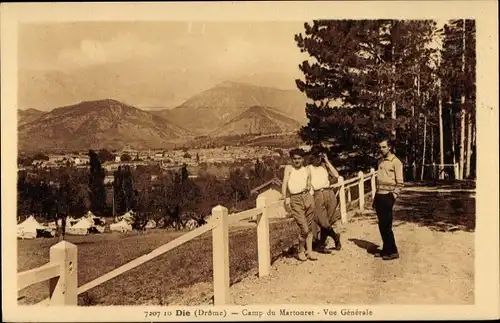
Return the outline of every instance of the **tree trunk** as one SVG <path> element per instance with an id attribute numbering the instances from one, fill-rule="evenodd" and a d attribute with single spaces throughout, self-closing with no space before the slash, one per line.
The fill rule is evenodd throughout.
<path id="1" fill-rule="evenodd" d="M 431 135 L 430 154 L 430 164 L 434 165 L 433 166 L 432 171 L 432 179 L 435 179 L 435 164 L 434 147 L 435 143 L 434 138 L 434 126 L 431 121 L 430 129 L 431 131 Z"/>
<path id="2" fill-rule="evenodd" d="M 443 121 L 442 104 L 441 83 L 441 79 L 439 76 L 438 81 L 438 102 L 439 124 L 439 141 L 440 151 L 439 172 L 439 179 L 444 179 L 443 167 L 444 161 L 444 146 L 443 139 L 444 135 L 443 130 Z"/>
<path id="3" fill-rule="evenodd" d="M 423 144 L 422 163 L 421 176 L 421 180 L 423 180 L 425 165 L 425 161 L 426 143 L 426 138 L 427 124 L 426 119 L 427 121 L 427 117 L 424 114 L 424 123 L 423 140 Z"/>
<path id="4" fill-rule="evenodd" d="M 393 78 L 392 83 L 392 96 L 391 109 L 392 129 L 392 135 L 395 140 L 396 136 L 396 111 L 395 90 L 395 86 L 396 70 L 396 66 L 394 60 L 394 44 L 392 44 L 392 50 L 391 48 L 392 54 L 391 58 L 392 62 L 392 74 Z"/>
<path id="5" fill-rule="evenodd" d="M 456 161 L 455 142 L 455 115 L 454 115 L 452 110 L 450 108 L 450 115 L 451 119 L 450 124 L 451 138 L 451 142 L 452 160 L 452 164 L 455 165 Z M 458 179 L 459 174 L 455 172 L 455 179 Z"/>
<path id="6" fill-rule="evenodd" d="M 463 179 L 464 171 L 464 164 L 465 142 L 465 104 L 466 100 L 465 95 L 465 80 L 462 84 L 461 95 L 460 120 L 460 148 L 459 171 L 459 179 Z M 465 20 L 463 20 L 463 30 L 462 37 L 463 41 L 462 50 L 462 75 L 466 74 L 465 73 Z"/>
<path id="7" fill-rule="evenodd" d="M 471 173 L 471 164 L 472 144 L 472 117 L 470 111 L 467 115 L 468 128 L 467 133 L 467 154 L 466 165 L 465 178 L 469 178 Z"/>

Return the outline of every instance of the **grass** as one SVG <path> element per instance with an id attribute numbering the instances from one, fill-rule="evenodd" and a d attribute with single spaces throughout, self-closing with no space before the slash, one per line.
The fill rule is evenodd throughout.
<path id="1" fill-rule="evenodd" d="M 182 297 L 183 290 L 193 285 L 204 283 L 207 287 L 212 281 L 212 241 L 210 232 L 199 237 L 84 293 L 79 296 L 79 305 L 137 305 L 150 304 L 167 305 Z M 184 233 L 157 229 L 144 234 L 134 232 L 122 234 L 118 233 L 111 233 L 87 236 L 68 236 L 66 240 L 78 245 L 78 286 L 82 285 L 180 236 Z M 230 276 L 231 284 L 239 281 L 257 269 L 257 238 L 255 225 L 230 228 Z M 49 247 L 57 243 L 57 238 L 18 241 L 18 271 L 24 271 L 44 264 L 49 261 Z M 270 223 L 271 260 L 277 259 L 285 249 L 294 243 L 298 234 L 298 230 L 294 222 L 287 220 L 277 220 Z M 18 293 L 20 304 L 33 304 L 48 297 L 48 281 L 28 287 Z M 200 297 L 210 297 L 211 291 L 200 292 Z"/>

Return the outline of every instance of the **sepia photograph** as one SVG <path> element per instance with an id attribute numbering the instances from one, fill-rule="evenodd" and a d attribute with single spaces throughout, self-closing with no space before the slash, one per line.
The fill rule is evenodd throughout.
<path id="1" fill-rule="evenodd" d="M 122 5 L 127 16 L 116 5 L 88 4 L 88 11 L 57 18 L 51 9 L 70 9 L 71 4 L 39 6 L 47 18 L 21 19 L 23 11 L 37 5 L 2 5 L 2 230 L 2 269 L 2 278 L 12 292 L 2 292 L 8 321 L 30 320 L 161 321 L 200 320 L 323 320 L 399 318 L 459 318 L 452 313 L 468 313 L 475 318 L 499 318 L 498 265 L 498 42 L 484 46 L 485 21 L 497 21 L 493 14 L 484 19 L 468 12 L 496 11 L 492 1 L 478 1 L 476 5 L 461 2 L 456 14 L 434 16 L 372 15 L 326 14 L 312 5 L 270 2 L 261 6 L 268 14 L 256 19 L 258 4 L 205 3 L 206 13 L 195 13 L 197 4 L 161 3 L 166 18 L 154 14 L 156 7 Z M 69 309 L 68 317 L 45 316 L 53 306 Z M 310 12 L 277 16 L 280 5 L 286 13 L 287 5 L 292 13 L 303 5 Z M 434 314 L 418 310 L 426 306 L 456 309 Z M 351 14 L 359 1 L 337 6 Z M 97 319 L 75 313 L 101 313 Z M 8 8 L 18 16 L 6 21 Z M 389 5 L 370 0 L 364 6 Z M 405 308 L 396 315 L 392 308 Z M 149 20 L 140 14 L 151 12 Z"/>

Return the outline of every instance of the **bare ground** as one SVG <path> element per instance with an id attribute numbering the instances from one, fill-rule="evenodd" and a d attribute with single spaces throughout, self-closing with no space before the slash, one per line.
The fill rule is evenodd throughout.
<path id="1" fill-rule="evenodd" d="M 231 287 L 231 296 L 233 304 L 241 305 L 250 304 L 285 304 L 289 303 L 308 304 L 474 304 L 474 234 L 465 232 L 443 232 L 433 231 L 412 223 L 401 224 L 396 222 L 395 233 L 401 258 L 391 261 L 385 261 L 370 254 L 367 250 L 380 240 L 377 227 L 371 219 L 363 218 L 349 224 L 347 230 L 342 234 L 343 249 L 330 255 L 320 254 L 318 261 L 302 263 L 293 258 L 282 258 L 273 265 L 270 277 L 258 278 L 253 276 Z"/>

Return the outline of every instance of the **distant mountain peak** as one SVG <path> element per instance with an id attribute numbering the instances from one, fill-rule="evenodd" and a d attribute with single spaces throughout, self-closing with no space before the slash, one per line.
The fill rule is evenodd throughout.
<path id="1" fill-rule="evenodd" d="M 209 135 L 218 137 L 225 136 L 249 134 L 254 134 L 287 133 L 297 131 L 300 127 L 300 123 L 297 121 L 283 114 L 282 112 L 272 108 L 267 108 L 262 106 L 254 105 L 245 110 L 245 111 L 222 126 Z"/>
<path id="2" fill-rule="evenodd" d="M 147 148 L 164 147 L 173 141 L 191 136 L 189 131 L 170 122 L 169 120 L 134 107 L 113 99 L 105 99 L 101 100 L 84 101 L 74 105 L 54 109 L 33 121 L 20 123 L 18 129 L 20 146 L 27 150 L 52 148 L 73 150 L 93 148 L 96 146 L 120 149 L 124 144 L 129 144 L 135 147 Z M 34 142 L 33 138 L 38 138 Z"/>
<path id="3" fill-rule="evenodd" d="M 89 100 L 80 102 L 79 104 L 75 104 L 77 105 L 82 104 L 86 104 L 97 105 L 97 104 L 105 106 L 118 105 L 125 106 L 129 106 L 129 105 L 118 100 L 110 98 L 104 98 L 106 99 Z"/>

